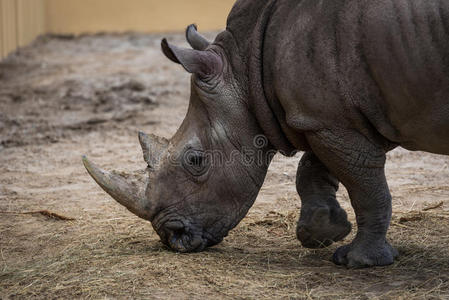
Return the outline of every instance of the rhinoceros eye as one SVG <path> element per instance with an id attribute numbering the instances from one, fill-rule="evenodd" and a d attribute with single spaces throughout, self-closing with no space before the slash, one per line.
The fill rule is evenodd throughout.
<path id="1" fill-rule="evenodd" d="M 208 165 L 206 156 L 203 151 L 193 150 L 189 150 L 187 151 L 186 151 L 184 156 L 183 163 L 184 166 L 189 172 L 190 173 L 195 176 L 200 176 L 206 173 L 208 169 Z"/>

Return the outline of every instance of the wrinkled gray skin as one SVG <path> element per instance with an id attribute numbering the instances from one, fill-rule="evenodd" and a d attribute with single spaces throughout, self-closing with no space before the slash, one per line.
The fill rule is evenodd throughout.
<path id="1" fill-rule="evenodd" d="M 138 216 L 151 221 L 162 241 L 174 250 L 183 252 L 200 251 L 221 241 L 244 216 L 253 203 L 264 180 L 274 150 L 290 156 L 299 150 L 306 151 L 298 168 L 297 189 L 302 201 L 301 215 L 297 229 L 297 236 L 304 246 L 312 248 L 326 246 L 345 237 L 351 230 L 345 211 L 340 208 L 335 196 L 340 182 L 347 188 L 356 216 L 358 234 L 351 243 L 337 249 L 333 258 L 335 263 L 352 267 L 391 265 L 398 254 L 385 238 L 392 213 L 390 194 L 384 172 L 385 154 L 399 145 L 410 150 L 420 150 L 449 155 L 449 2 L 441 0 L 320 0 L 241 0 L 236 3 L 229 17 L 227 29 L 211 44 L 191 26 L 187 30 L 187 38 L 193 49 L 180 49 L 163 41 L 162 48 L 168 58 L 184 67 L 192 76 L 190 104 L 186 118 L 173 138 L 168 140 L 139 133 L 149 174 L 145 183 L 131 182 L 129 177 L 102 171 L 85 158 L 84 162 L 90 174 L 108 193 Z M 245 155 L 236 155 L 232 164 L 222 165 L 205 158 L 204 152 L 218 150 L 228 158 L 236 153 L 243 154 L 243 149 L 258 151 L 264 156 L 264 163 L 244 163 Z M 270 142 L 262 147 L 253 142 L 257 135 L 265 135 Z"/>

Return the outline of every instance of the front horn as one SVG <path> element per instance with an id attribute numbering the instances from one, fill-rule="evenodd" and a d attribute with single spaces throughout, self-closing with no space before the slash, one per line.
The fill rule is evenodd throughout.
<path id="1" fill-rule="evenodd" d="M 83 163 L 88 172 L 91 176 L 100 186 L 104 190 L 118 202 L 124 206 L 130 211 L 142 219 L 148 220 L 152 217 L 150 207 L 149 207 L 145 197 L 145 191 L 147 184 L 139 179 L 132 179 L 131 176 L 125 176 L 105 171 L 101 169 L 88 160 L 86 156 L 82 156 Z"/>

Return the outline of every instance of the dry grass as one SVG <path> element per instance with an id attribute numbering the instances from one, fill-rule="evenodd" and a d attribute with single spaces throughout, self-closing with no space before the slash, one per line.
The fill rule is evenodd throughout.
<path id="1" fill-rule="evenodd" d="M 65 222 L 36 218 L 27 222 L 46 222 L 45 227 L 48 232 L 31 237 L 37 247 L 33 249 L 20 249 L 20 242 L 1 240 L 1 254 L 11 251 L 21 253 L 14 261 L 2 261 L 0 277 L 0 295 L 4 298 L 27 297 L 31 296 L 39 298 L 69 297 L 98 298 L 106 297 L 173 298 L 179 299 L 205 298 L 223 298 L 242 299 L 246 298 L 337 299 L 435 299 L 449 298 L 449 221 L 445 213 L 420 212 L 420 217 L 405 223 L 399 223 L 399 217 L 395 218 L 390 233 L 390 238 L 401 253 L 401 259 L 391 267 L 354 270 L 349 270 L 331 264 L 330 258 L 336 246 L 321 250 L 313 251 L 302 248 L 293 236 L 297 212 L 276 213 L 271 212 L 265 216 L 250 215 L 221 245 L 197 254 L 179 254 L 168 251 L 159 241 L 146 222 L 139 221 L 132 217 Z M 12 216 L 18 222 L 25 222 L 25 216 Z"/>

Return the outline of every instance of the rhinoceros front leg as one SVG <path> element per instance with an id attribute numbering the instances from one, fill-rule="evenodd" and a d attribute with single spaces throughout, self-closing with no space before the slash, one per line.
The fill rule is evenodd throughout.
<path id="1" fill-rule="evenodd" d="M 336 199 L 336 193 L 338 189 L 339 182 L 312 152 L 308 152 L 303 155 L 300 161 L 298 168 L 296 183 L 297 191 L 301 198 L 301 215 L 297 225 L 297 236 L 304 247 L 311 248 L 317 248 L 329 246 L 334 242 L 341 240 L 349 234 L 351 230 L 351 224 L 347 219 L 347 214 L 340 206 Z"/>
<path id="2" fill-rule="evenodd" d="M 347 129 L 339 129 L 335 130 L 324 130 L 306 135 L 314 153 L 327 167 L 347 188 L 356 216 L 358 231 L 354 240 L 348 245 L 338 248 L 333 257 L 334 263 L 354 268 L 372 266 L 380 266 L 392 264 L 398 253 L 386 240 L 386 235 L 391 218 L 392 211 L 391 198 L 385 175 L 384 168 L 386 158 L 384 149 L 357 132 Z"/>

